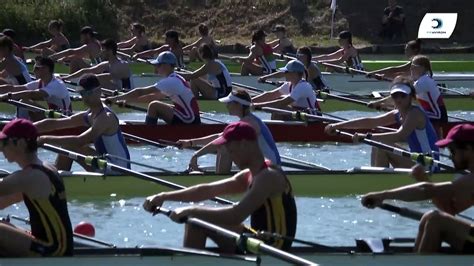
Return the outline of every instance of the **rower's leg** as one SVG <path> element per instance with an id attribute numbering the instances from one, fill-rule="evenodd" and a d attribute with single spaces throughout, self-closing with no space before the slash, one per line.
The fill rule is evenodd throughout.
<path id="1" fill-rule="evenodd" d="M 213 86 L 206 81 L 200 78 L 191 81 L 191 88 L 193 92 L 193 94 L 197 97 L 198 97 L 200 93 L 204 99 L 209 99 L 213 100 L 217 99 L 217 95 L 216 90 Z"/>
<path id="2" fill-rule="evenodd" d="M 90 65 L 85 62 L 82 58 L 76 57 L 72 57 L 70 63 L 70 73 L 73 73 L 81 69 L 90 67 Z"/>
<path id="3" fill-rule="evenodd" d="M 449 214 L 438 211 L 432 211 L 423 216 L 422 220 L 426 220 L 425 226 L 418 250 L 421 253 L 433 253 L 438 251 L 441 246 L 442 241 L 447 242 L 452 247 L 458 251 L 462 251 L 462 250 L 471 230 L 471 225 L 466 221 L 456 218 Z"/>
<path id="4" fill-rule="evenodd" d="M 158 101 L 152 101 L 148 106 L 146 121 L 147 124 L 155 124 L 157 123 L 157 119 L 160 118 L 164 120 L 165 122 L 169 124 L 173 120 L 174 112 L 173 108 L 171 105 Z"/>
<path id="5" fill-rule="evenodd" d="M 100 74 L 96 75 L 99 80 L 101 87 L 111 90 L 120 90 L 122 89 L 119 85 L 114 83 L 112 80 L 111 74 L 109 73 L 102 73 L 104 74 Z"/>
<path id="6" fill-rule="evenodd" d="M 392 167 L 397 168 L 410 168 L 414 166 L 416 164 L 411 159 L 393 154 L 394 153 L 387 153 L 387 156 Z"/>
<path id="7" fill-rule="evenodd" d="M 244 76 L 253 75 L 260 75 L 264 74 L 263 72 L 263 68 L 259 65 L 253 63 L 245 62 L 243 62 L 241 68 L 241 75 L 246 75 Z"/>
<path id="8" fill-rule="evenodd" d="M 205 247 L 207 236 L 206 232 L 203 228 L 197 227 L 191 224 L 186 224 L 185 226 L 185 230 L 183 242 L 183 246 L 189 248 L 202 249 L 206 248 Z"/>
<path id="9" fill-rule="evenodd" d="M 55 165 L 58 170 L 70 171 L 72 166 L 73 160 L 66 156 L 60 155 L 58 155 Z M 69 146 L 65 146 L 66 149 L 86 155 L 96 155 L 94 150 L 88 146 L 79 147 L 72 144 Z M 77 162 L 87 171 L 93 171 L 95 170 L 91 167 L 82 162 Z"/>
<path id="10" fill-rule="evenodd" d="M 0 223 L 0 256 L 5 257 L 19 257 L 32 256 L 34 255 L 30 250 L 31 245 L 33 240 L 32 236 L 23 230 L 15 227 L 9 224 L 4 223 Z"/>
<path id="11" fill-rule="evenodd" d="M 216 160 L 216 174 L 227 174 L 231 172 L 232 165 L 232 161 L 230 157 L 230 155 L 225 147 L 225 146 L 222 145 L 218 150 Z"/>
<path id="12" fill-rule="evenodd" d="M 235 253 L 237 247 L 235 241 L 225 237 L 223 237 L 213 232 L 192 225 L 186 224 L 185 229 L 184 241 L 183 246 L 189 248 L 204 249 L 205 247 L 207 237 L 208 237 L 217 244 L 221 252 L 228 253 Z M 232 226 L 226 225 L 227 226 L 219 225 L 219 226 L 224 228 L 236 232 L 240 234 L 245 231 L 243 225 Z"/>

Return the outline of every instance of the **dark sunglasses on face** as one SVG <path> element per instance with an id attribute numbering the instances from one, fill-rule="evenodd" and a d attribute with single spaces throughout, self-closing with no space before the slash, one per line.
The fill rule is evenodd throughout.
<path id="1" fill-rule="evenodd" d="M 404 93 L 399 92 L 391 94 L 391 98 L 395 99 L 400 98 L 406 98 L 408 95 Z"/>

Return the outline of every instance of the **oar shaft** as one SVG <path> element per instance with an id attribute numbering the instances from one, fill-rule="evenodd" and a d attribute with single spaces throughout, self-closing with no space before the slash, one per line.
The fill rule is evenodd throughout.
<path id="1" fill-rule="evenodd" d="M 399 215 L 404 217 L 409 218 L 416 220 L 421 220 L 421 219 L 424 214 L 424 213 L 414 210 L 408 208 L 395 206 L 387 203 L 383 203 L 383 204 L 379 206 L 379 208 L 395 213 L 399 214 Z"/>
<path id="2" fill-rule="evenodd" d="M 293 264 L 302 265 L 316 265 L 316 263 L 307 260 L 296 256 L 287 252 L 277 249 L 264 243 L 260 240 L 254 238 L 248 237 L 242 238 L 244 237 L 234 232 L 224 228 L 218 226 L 200 219 L 190 217 L 186 218 L 184 222 L 213 232 L 227 238 L 234 239 L 238 243 L 244 241 L 244 245 L 246 249 L 251 252 L 256 254 L 263 253 Z M 163 208 L 160 208 L 156 211 L 168 216 L 171 214 L 171 211 Z"/>
<path id="3" fill-rule="evenodd" d="M 148 181 L 151 181 L 170 188 L 173 189 L 184 189 L 187 187 L 177 184 L 145 174 L 135 171 L 129 169 L 121 166 L 110 163 L 105 160 L 90 156 L 87 156 L 58 147 L 48 144 L 43 144 L 43 148 L 68 157 L 74 160 L 81 161 L 91 166 L 97 166 L 101 169 L 110 169 L 110 170 L 128 174 L 135 177 Z M 210 200 L 223 204 L 234 204 L 234 202 L 224 199 L 216 197 Z"/>

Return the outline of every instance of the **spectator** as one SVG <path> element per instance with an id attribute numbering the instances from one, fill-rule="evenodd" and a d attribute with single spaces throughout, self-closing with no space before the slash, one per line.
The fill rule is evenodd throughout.
<path id="1" fill-rule="evenodd" d="M 384 14 L 382 20 L 382 30 L 379 35 L 384 39 L 393 40 L 397 38 L 401 38 L 403 32 L 405 28 L 405 16 L 402 7 L 398 5 L 396 0 L 388 0 L 389 6 L 384 9 Z"/>

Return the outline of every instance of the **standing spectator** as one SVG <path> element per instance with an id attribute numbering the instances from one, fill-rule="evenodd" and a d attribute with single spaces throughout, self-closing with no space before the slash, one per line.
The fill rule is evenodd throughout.
<path id="1" fill-rule="evenodd" d="M 402 6 L 397 5 L 397 0 L 388 0 L 389 6 L 384 9 L 384 14 L 382 20 L 382 29 L 380 35 L 383 39 L 392 40 L 396 38 L 400 38 L 405 28 L 405 17 Z"/>

